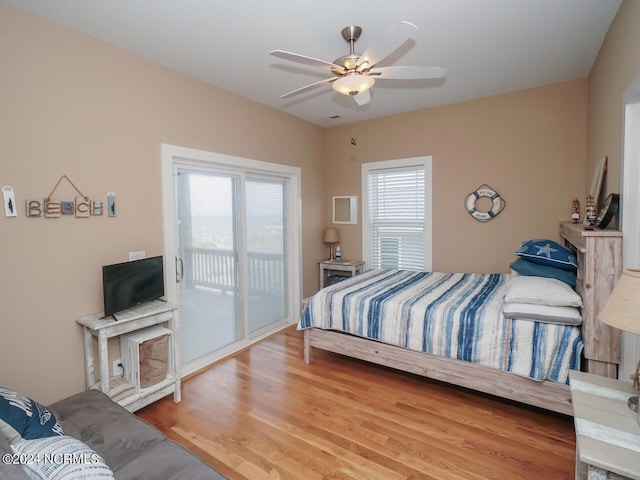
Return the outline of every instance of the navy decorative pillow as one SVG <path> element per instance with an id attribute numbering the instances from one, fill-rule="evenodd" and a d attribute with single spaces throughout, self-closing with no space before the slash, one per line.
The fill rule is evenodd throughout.
<path id="1" fill-rule="evenodd" d="M 32 439 L 63 435 L 62 427 L 53 413 L 44 406 L 27 397 L 7 388 L 0 387 L 0 433 L 12 444 L 16 443 L 23 439 Z"/>
<path id="2" fill-rule="evenodd" d="M 528 276 L 536 276 L 557 279 L 573 287 L 576 287 L 576 273 L 571 270 L 567 270 L 549 266 L 537 264 L 530 261 L 520 258 L 509 265 L 511 269 L 521 275 Z"/>
<path id="3" fill-rule="evenodd" d="M 567 270 L 577 268 L 578 264 L 577 259 L 573 252 L 569 249 L 552 240 L 546 239 L 533 239 L 522 243 L 515 253 L 516 255 L 529 261 L 537 264 L 550 266 Z"/>

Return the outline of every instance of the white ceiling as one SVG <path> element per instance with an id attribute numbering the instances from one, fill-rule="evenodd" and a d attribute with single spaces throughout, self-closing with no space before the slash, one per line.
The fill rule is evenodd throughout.
<path id="1" fill-rule="evenodd" d="M 85 33 L 238 94 L 321 126 L 332 126 L 452 103 L 584 77 L 588 75 L 606 32 L 622 0 L 224 0 L 0 0 L 55 22 Z M 281 101 L 280 95 L 328 77 L 325 71 L 283 60 L 269 55 L 270 50 L 280 49 L 332 62 L 350 51 L 340 32 L 347 25 L 361 25 L 363 32 L 355 51 L 360 53 L 402 19 L 419 26 L 410 40 L 377 66 L 400 65 L 440 66 L 448 69 L 444 80 L 378 81 L 371 91 L 371 103 L 359 108 L 351 98 L 334 92 L 329 85 Z"/>

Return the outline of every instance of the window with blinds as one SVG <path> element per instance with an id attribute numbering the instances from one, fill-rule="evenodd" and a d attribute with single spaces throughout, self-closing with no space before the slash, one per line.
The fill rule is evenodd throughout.
<path id="1" fill-rule="evenodd" d="M 363 234 L 363 249 L 365 261 L 369 267 L 394 268 L 412 270 L 431 270 L 430 186 L 431 182 L 430 157 L 423 157 L 418 159 L 408 159 L 385 162 L 379 162 L 363 165 L 363 191 L 365 195 L 363 207 L 365 211 Z"/>

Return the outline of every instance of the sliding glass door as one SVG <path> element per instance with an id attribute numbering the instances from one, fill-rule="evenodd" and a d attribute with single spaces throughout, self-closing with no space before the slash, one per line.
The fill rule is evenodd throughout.
<path id="1" fill-rule="evenodd" d="M 288 314 L 286 297 L 287 287 L 286 242 L 285 202 L 285 185 L 284 180 L 264 178 L 248 178 L 245 183 L 246 201 L 246 230 L 248 297 L 248 317 L 250 335 L 258 332 L 272 324 L 286 318 Z"/>
<path id="2" fill-rule="evenodd" d="M 237 221 L 237 205 L 238 177 L 203 171 L 191 171 L 181 168 L 176 176 L 177 212 L 179 302 L 181 306 L 182 362 L 188 364 L 244 337 L 244 326 L 241 320 L 241 293 L 238 268 L 239 239 Z"/>
<path id="3" fill-rule="evenodd" d="M 290 273 L 287 211 L 288 180 L 275 175 L 223 168 L 182 161 L 175 165 L 176 253 L 177 301 L 181 308 L 181 355 L 183 364 L 199 368 L 209 359 L 271 331 L 277 326 L 291 321 L 292 294 L 289 281 Z"/>

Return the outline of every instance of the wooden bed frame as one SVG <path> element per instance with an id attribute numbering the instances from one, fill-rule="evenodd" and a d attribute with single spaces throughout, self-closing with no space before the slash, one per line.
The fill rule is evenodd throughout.
<path id="1" fill-rule="evenodd" d="M 335 331 L 311 328 L 304 330 L 304 359 L 307 364 L 313 361 L 313 349 L 317 348 L 400 370 L 568 415 L 573 415 L 569 385 L 548 381 L 542 382 L 460 360 L 440 357 L 387 344 Z M 621 348 L 620 332 L 599 322 L 597 316 L 614 287 L 622 272 L 622 233 L 615 230 L 586 230 L 583 225 L 563 221 L 560 225 L 560 235 L 566 245 L 577 253 L 579 264 L 576 289 L 583 299 L 582 315 L 583 319 L 582 332 L 584 347 L 583 369 L 591 373 L 617 378 L 617 366 L 620 362 Z"/>

